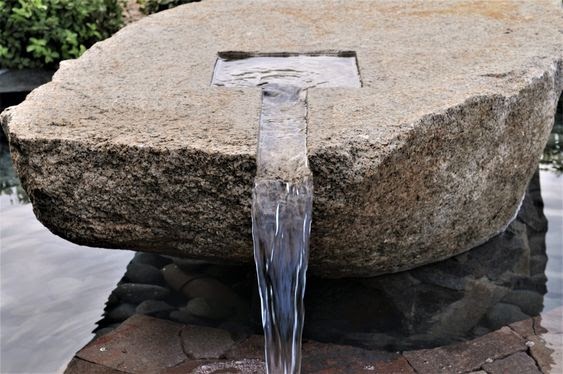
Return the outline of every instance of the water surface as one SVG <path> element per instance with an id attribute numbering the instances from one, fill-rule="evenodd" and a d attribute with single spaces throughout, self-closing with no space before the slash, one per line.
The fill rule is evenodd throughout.
<path id="1" fill-rule="evenodd" d="M 0 373 L 49 373 L 62 372 L 73 355 L 92 338 L 96 321 L 100 319 L 107 297 L 123 273 L 132 256 L 131 252 L 82 247 L 71 243 L 52 234 L 34 216 L 31 205 L 13 171 L 6 142 L 0 142 L 0 149 L 0 326 Z"/>

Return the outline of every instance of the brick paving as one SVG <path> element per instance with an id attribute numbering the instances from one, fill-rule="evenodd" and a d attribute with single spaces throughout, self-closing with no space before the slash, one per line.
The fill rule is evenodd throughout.
<path id="1" fill-rule="evenodd" d="M 561 324 L 563 308 L 559 308 L 540 318 L 534 318 L 512 324 L 473 340 L 431 349 L 425 349 L 396 353 L 369 350 L 353 347 L 307 341 L 303 343 L 302 373 L 321 374 L 375 373 L 386 374 L 417 373 L 421 374 L 456 373 L 478 374 L 516 373 L 520 374 L 559 373 L 562 365 L 563 331 Z M 65 374 L 93 373 L 98 374 L 139 373 L 179 374 L 190 373 L 265 373 L 263 357 L 263 337 L 255 335 L 235 337 L 225 330 L 201 326 L 185 325 L 142 315 L 134 315 L 116 329 L 92 341 L 78 352 L 66 369 Z"/>

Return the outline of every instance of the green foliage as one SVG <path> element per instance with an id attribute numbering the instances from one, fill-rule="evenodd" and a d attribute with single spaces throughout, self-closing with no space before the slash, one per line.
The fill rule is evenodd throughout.
<path id="1" fill-rule="evenodd" d="M 78 57 L 89 47 L 97 41 L 107 38 L 122 26 L 122 8 L 119 0 L 0 0 L 0 67 L 16 69 L 29 68 L 56 68 L 59 61 Z"/>
<path id="2" fill-rule="evenodd" d="M 146 14 L 150 14 L 158 12 L 163 10 L 172 8 L 176 6 L 188 3 L 200 1 L 201 0 L 138 0 L 138 2 L 141 6 L 142 11 Z"/>

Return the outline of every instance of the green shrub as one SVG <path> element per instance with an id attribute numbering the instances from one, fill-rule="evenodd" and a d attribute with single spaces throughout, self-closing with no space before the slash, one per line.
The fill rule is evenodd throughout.
<path id="1" fill-rule="evenodd" d="M 70 59 L 78 57 L 89 47 L 97 41 L 104 39 L 116 32 L 122 25 L 122 7 L 119 0 L 0 0 L 0 67 L 16 69 L 27 68 L 56 68 L 61 60 Z"/>
<path id="2" fill-rule="evenodd" d="M 150 14 L 158 12 L 163 10 L 172 8 L 176 6 L 188 3 L 200 1 L 201 0 L 137 0 L 141 5 L 142 12 L 146 14 Z"/>

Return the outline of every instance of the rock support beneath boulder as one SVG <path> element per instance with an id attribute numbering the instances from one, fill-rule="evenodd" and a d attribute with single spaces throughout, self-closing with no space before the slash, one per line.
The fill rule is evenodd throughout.
<path id="1" fill-rule="evenodd" d="M 260 88 L 223 88 L 209 85 L 219 52 L 273 53 L 355 52 L 363 87 L 309 90 L 307 148 L 315 186 L 310 268 L 324 276 L 369 276 L 410 268 L 452 256 L 480 244 L 503 229 L 515 213 L 547 139 L 562 86 L 563 48 L 563 9 L 554 1 L 521 2 L 442 1 L 407 4 L 393 0 L 380 2 L 280 1 L 276 2 L 209 0 L 164 11 L 129 25 L 108 40 L 98 43 L 77 60 L 63 62 L 53 81 L 33 91 L 23 104 L 4 111 L 0 120 L 9 137 L 16 167 L 40 221 L 57 234 L 79 244 L 150 251 L 166 254 L 240 262 L 252 261 L 252 245 L 250 212 L 251 190 L 256 168 L 256 145 L 260 108 Z"/>

